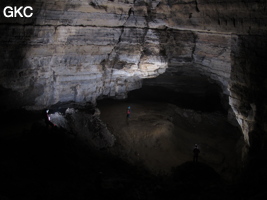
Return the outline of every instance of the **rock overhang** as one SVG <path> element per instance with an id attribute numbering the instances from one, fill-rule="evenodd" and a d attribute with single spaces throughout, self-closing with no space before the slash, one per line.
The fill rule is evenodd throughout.
<path id="1" fill-rule="evenodd" d="M 95 101 L 101 95 L 124 98 L 130 90 L 140 88 L 142 79 L 158 76 L 168 70 L 176 71 L 185 66 L 193 66 L 196 71 L 208 77 L 222 87 L 223 95 L 230 96 L 230 104 L 246 136 L 250 134 L 256 122 L 260 130 L 266 131 L 261 119 L 265 116 L 264 104 L 260 99 L 266 88 L 264 84 L 264 78 L 257 79 L 262 71 L 261 66 L 265 64 L 261 55 L 265 53 L 266 42 L 264 38 L 266 31 L 266 1 L 260 1 L 201 1 L 108 1 L 52 1 L 30 0 L 22 3 L 31 4 L 34 9 L 34 17 L 29 19 L 22 18 L 10 19 L 1 17 L 1 46 L 6 47 L 1 49 L 1 84 L 4 97 L 1 101 L 8 104 L 13 101 L 13 105 L 41 108 L 62 101 L 74 100 L 78 102 L 89 101 Z M 244 115 L 243 108 L 253 111 L 253 119 Z M 251 109 L 243 104 L 252 105 Z M 252 54 L 247 51 L 253 48 Z M 246 90 L 250 95 L 244 95 Z M 1 8 L 6 4 L 1 3 Z"/>

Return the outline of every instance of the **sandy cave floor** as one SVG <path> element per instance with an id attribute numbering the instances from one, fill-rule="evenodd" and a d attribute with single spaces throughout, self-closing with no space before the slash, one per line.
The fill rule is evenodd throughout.
<path id="1" fill-rule="evenodd" d="M 195 143 L 199 144 L 200 152 L 199 161 L 208 165 L 215 169 L 218 173 L 228 179 L 238 170 L 240 157 L 240 144 L 241 132 L 235 127 L 228 123 L 225 115 L 220 112 L 206 113 L 180 108 L 172 104 L 157 102 L 138 101 L 132 102 L 105 100 L 101 100 L 97 106 L 101 112 L 101 118 L 107 125 L 110 130 L 116 137 L 116 143 L 114 147 L 110 149 L 110 152 L 133 164 L 143 166 L 155 174 L 169 174 L 173 168 L 193 159 L 193 155 L 192 151 Z M 129 120 L 126 119 L 126 109 L 130 105 L 132 112 Z"/>

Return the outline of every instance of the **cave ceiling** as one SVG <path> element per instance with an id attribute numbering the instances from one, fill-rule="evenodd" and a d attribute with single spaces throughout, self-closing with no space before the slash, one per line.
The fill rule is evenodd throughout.
<path id="1" fill-rule="evenodd" d="M 128 92 L 142 87 L 142 80 L 157 77 L 162 74 L 173 75 L 177 78 L 203 76 L 220 87 L 221 94 L 229 106 L 229 112 L 233 112 L 250 146 L 250 134 L 256 131 L 255 141 L 260 140 L 266 131 L 267 124 L 264 120 L 267 112 L 266 101 L 266 57 L 267 41 L 266 37 L 267 27 L 267 3 L 263 0 L 194 0 L 78 0 L 60 0 L 56 1 L 48 0 L 26 0 L 17 1 L 0 2 L 1 13 L 0 20 L 0 84 L 1 108 L 18 107 L 24 107 L 28 109 L 40 109 L 59 102 L 73 101 L 80 102 L 95 102 L 99 97 L 126 98 Z M 2 12 L 6 6 L 30 6 L 34 9 L 32 17 L 5 17 Z"/>

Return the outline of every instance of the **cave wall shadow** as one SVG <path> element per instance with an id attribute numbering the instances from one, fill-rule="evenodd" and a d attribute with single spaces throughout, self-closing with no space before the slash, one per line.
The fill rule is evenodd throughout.
<path id="1" fill-rule="evenodd" d="M 152 101 L 167 102 L 178 106 L 183 108 L 209 112 L 216 111 L 225 111 L 221 103 L 220 94 L 221 89 L 218 85 L 210 83 L 205 77 L 199 76 L 191 77 L 189 76 L 181 78 L 180 76 L 173 77 L 166 75 L 161 75 L 155 78 L 143 80 L 143 84 L 141 89 L 135 90 L 128 93 L 128 100 L 136 100 L 138 99 Z"/>
<path id="2" fill-rule="evenodd" d="M 193 54 L 196 47 L 196 35 L 193 31 L 176 30 L 169 28 L 153 30 L 159 39 L 159 48 L 158 52 L 154 52 L 149 49 L 149 45 L 145 45 L 144 50 L 144 54 L 154 54 L 161 57 L 162 61 L 166 63 L 166 71 L 154 78 L 143 79 L 141 89 L 135 90 L 128 93 L 128 98 L 137 100 L 138 99 L 153 101 L 157 101 L 168 102 L 184 108 L 205 111 L 224 111 L 226 103 L 228 108 L 228 102 L 224 103 L 225 99 L 226 98 L 222 97 L 223 92 L 221 87 L 207 75 L 203 75 L 195 65 Z M 153 20 L 154 14 L 152 9 L 150 16 L 151 20 Z"/>
<path id="3" fill-rule="evenodd" d="M 266 139 L 267 132 L 266 128 L 267 108 L 267 81 L 266 77 L 267 71 L 267 63 L 266 59 L 267 51 L 267 40 L 265 36 L 255 35 L 248 36 L 248 35 L 233 36 L 232 53 L 231 87 L 230 88 L 232 100 L 232 106 L 242 120 L 241 128 L 248 134 L 250 149 L 256 153 L 267 150 Z"/>
<path id="4" fill-rule="evenodd" d="M 42 6 L 42 2 L 39 2 L 35 0 L 10 0 L 8 1 L 1 1 L 0 4 L 0 64 L 0 106 L 1 110 L 15 109 L 20 108 L 23 106 L 33 104 L 36 96 L 41 92 L 42 92 L 42 88 L 36 88 L 34 81 L 33 71 L 30 67 L 25 58 L 32 37 L 34 33 L 34 26 L 37 18 Z M 7 18 L 3 15 L 3 11 L 6 6 L 10 6 L 14 8 L 15 5 L 18 9 L 21 6 L 31 6 L 33 9 L 33 14 L 31 18 L 19 17 L 20 16 Z M 29 86 L 27 85 L 25 80 L 30 80 Z M 29 14 L 29 10 L 25 13 Z M 22 90 L 17 88 L 23 88 L 23 92 Z"/>
<path id="5" fill-rule="evenodd" d="M 266 127 L 267 111 L 267 80 L 266 76 L 267 72 L 267 63 L 266 59 L 267 51 L 267 40 L 266 36 L 260 35 L 236 35 L 232 37 L 231 57 L 232 62 L 230 90 L 231 106 L 235 112 L 236 116 L 239 120 L 239 123 L 247 143 L 243 151 L 245 164 L 244 175 L 241 179 L 242 184 L 244 184 L 243 188 L 251 194 L 260 196 L 264 194 L 266 199 L 266 192 L 265 192 L 267 176 L 267 161 L 266 157 L 267 151 L 267 131 Z"/>

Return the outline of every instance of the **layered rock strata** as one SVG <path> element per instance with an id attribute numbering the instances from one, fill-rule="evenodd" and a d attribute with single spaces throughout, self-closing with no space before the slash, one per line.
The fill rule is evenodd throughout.
<path id="1" fill-rule="evenodd" d="M 1 48 L 0 68 L 1 98 L 2 107 L 16 107 L 26 106 L 33 109 L 40 108 L 62 101 L 68 101 L 73 100 L 79 102 L 89 101 L 94 102 L 97 98 L 105 96 L 119 98 L 125 98 L 128 91 L 141 88 L 141 79 L 155 77 L 167 71 L 176 72 L 183 74 L 201 74 L 221 86 L 223 98 L 230 96 L 230 105 L 245 135 L 246 141 L 250 144 L 250 134 L 254 131 L 261 130 L 260 135 L 266 135 L 266 127 L 261 122 L 266 116 L 266 104 L 260 97 L 266 91 L 265 80 L 262 76 L 262 67 L 265 63 L 262 53 L 266 47 L 264 37 L 267 31 L 267 5 L 266 1 L 216 0 L 198 0 L 194 1 L 184 0 L 129 0 L 125 1 L 119 0 L 59 1 L 28 0 L 24 1 L 9 1 L 9 6 L 31 5 L 34 10 L 33 18 L 5 18 L 1 12 L 0 30 L 1 34 L 0 40 Z M 0 3 L 1 10 L 8 5 L 4 2 Z M 251 48 L 254 53 L 250 54 Z"/>
<path id="2" fill-rule="evenodd" d="M 266 95 L 267 89 L 266 67 L 267 63 L 265 58 L 267 51 L 267 41 L 265 36 L 239 36 L 237 37 L 233 37 L 232 45 L 232 52 L 231 56 L 232 60 L 231 79 L 230 86 L 230 95 L 229 102 L 235 113 L 238 121 L 243 131 L 245 140 L 257 153 L 260 150 L 266 150 L 266 138 L 267 126 L 266 122 L 267 106 L 266 107 L 267 97 Z"/>

